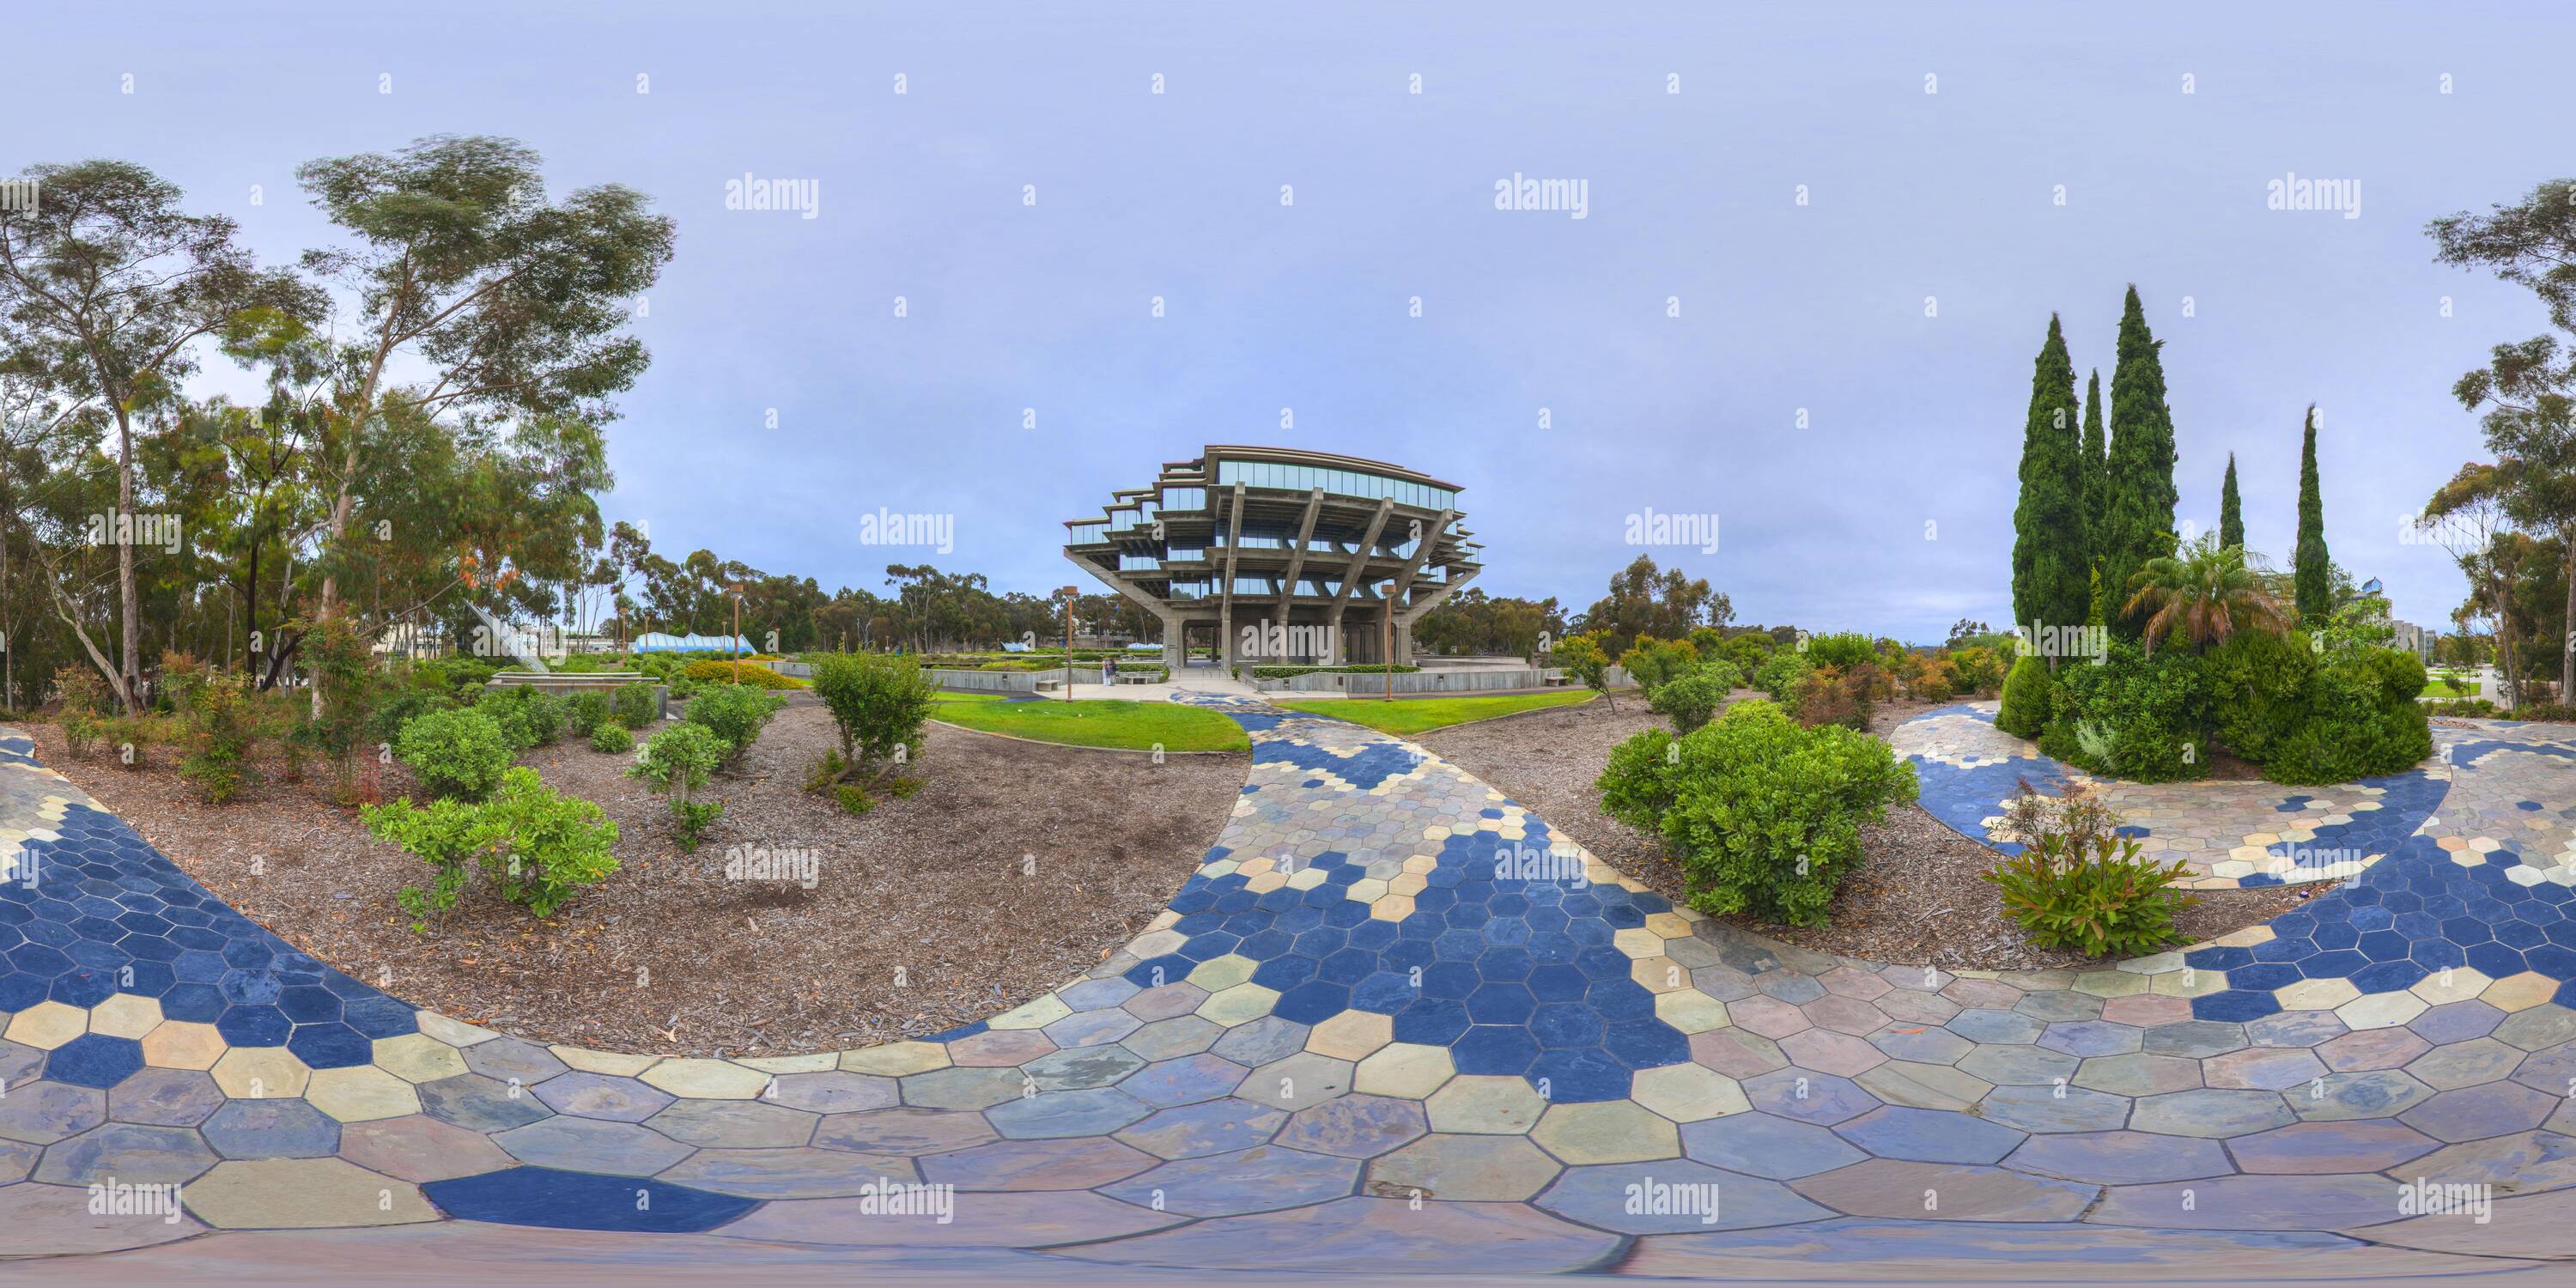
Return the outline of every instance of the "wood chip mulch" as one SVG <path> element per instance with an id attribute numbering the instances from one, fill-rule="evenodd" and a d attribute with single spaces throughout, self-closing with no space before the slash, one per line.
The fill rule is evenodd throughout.
<path id="1" fill-rule="evenodd" d="M 1885 821 L 1862 827 L 1864 862 L 1837 889 L 1828 926 L 1801 928 L 1737 920 L 1758 934 L 1809 949 L 1886 964 L 2005 970 L 2084 966 L 2093 959 L 2035 946 L 2003 910 L 1996 887 L 1982 879 L 1999 855 L 1953 831 L 1915 804 L 1890 807 Z M 1602 814 L 1596 781 L 1612 748 L 1642 729 L 1671 726 L 1632 695 L 1619 699 L 1615 712 L 1602 700 L 1460 726 L 1419 737 L 1418 742 L 1539 813 L 1557 833 L 1577 841 L 1611 866 L 1677 902 L 1685 901 L 1682 869 L 1666 857 L 1662 839 Z M 2235 891 L 2205 891 L 2177 920 L 2194 943 L 2268 920 L 2333 887 L 2331 882 Z M 1873 731 L 1880 735 L 1937 704 L 1885 704 L 1873 718 Z"/>
<path id="2" fill-rule="evenodd" d="M 720 774 L 708 794 L 727 808 L 695 854 L 682 854 L 670 834 L 665 802 L 623 772 L 631 757 L 600 754 L 572 737 L 523 758 L 553 787 L 598 802 L 618 824 L 620 870 L 545 921 L 478 891 L 427 933 L 415 933 L 394 895 L 430 874 L 422 862 L 369 836 L 355 810 L 334 805 L 318 773 L 292 784 L 271 776 L 234 804 L 208 807 L 177 777 L 172 749 L 151 748 L 142 769 L 68 758 L 57 728 L 34 725 L 42 758 L 125 820 L 198 881 L 303 950 L 413 1003 L 534 1040 L 629 1052 L 756 1055 L 847 1048 L 946 1030 L 1024 1002 L 1087 971 L 1161 912 L 1220 834 L 1246 776 L 1246 755 L 1151 757 L 1017 742 L 934 726 L 914 772 L 922 786 L 909 800 L 882 794 L 871 814 L 854 818 L 801 790 L 807 768 L 834 739 L 825 712 L 802 704 L 781 712 L 739 769 Z M 754 850 L 815 852 L 816 884 L 728 879 L 726 861 Z M 399 765 L 382 771 L 381 795 L 402 795 L 412 786 Z"/>

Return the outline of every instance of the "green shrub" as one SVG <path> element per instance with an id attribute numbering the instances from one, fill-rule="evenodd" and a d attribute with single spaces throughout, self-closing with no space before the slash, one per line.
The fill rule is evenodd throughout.
<path id="1" fill-rule="evenodd" d="M 727 765 L 738 761 L 750 749 L 774 714 L 786 705 L 786 698 L 749 685 L 713 684 L 702 689 L 685 706 L 683 718 L 686 723 L 704 726 L 714 733 L 725 748 L 723 759 Z"/>
<path id="2" fill-rule="evenodd" d="M 2311 709 L 2310 682 L 2318 668 L 2310 637 L 2303 633 L 2277 634 L 2240 630 L 2206 656 L 2205 663 L 2215 722 L 2213 732 L 2218 741 L 2246 760 L 2262 763 L 2273 759 L 2279 745 L 2307 722 Z"/>
<path id="3" fill-rule="evenodd" d="M 1706 724 L 1725 703 L 1731 686 L 1726 680 L 1733 668 L 1728 667 L 1721 673 L 1707 667 L 1667 680 L 1651 691 L 1649 709 L 1671 718 L 1677 731 L 1686 734 Z"/>
<path id="4" fill-rule="evenodd" d="M 460 705 L 453 692 L 443 687 L 414 684 L 390 690 L 377 705 L 371 716 L 369 731 L 377 740 L 389 742 L 398 737 L 402 728 L 418 717 L 433 711 L 449 711 L 458 709 Z"/>
<path id="5" fill-rule="evenodd" d="M 447 690 L 452 694 L 481 689 L 502 669 L 502 664 L 496 661 L 466 656 L 417 661 L 411 665 L 408 680 L 413 685 Z"/>
<path id="6" fill-rule="evenodd" d="M 639 682 L 621 686 L 614 691 L 611 699 L 614 718 L 620 725 L 631 731 L 640 731 L 657 721 L 659 705 L 653 685 Z"/>
<path id="7" fill-rule="evenodd" d="M 1606 807 L 1617 800 L 1621 818 L 1638 823 L 1658 798 L 1669 799 L 1655 820 L 1681 861 L 1692 907 L 1711 914 L 1743 914 L 1795 925 L 1822 924 L 1838 881 L 1860 858 L 1859 826 L 1883 818 L 1887 803 L 1915 798 L 1915 772 L 1878 740 L 1839 727 L 1800 728 L 1768 701 L 1739 703 L 1702 728 L 1677 740 L 1678 758 L 1655 742 L 1659 730 L 1642 734 L 1616 753 L 1602 779 Z"/>
<path id="8" fill-rule="evenodd" d="M 2201 661 L 2174 648 L 2146 655 L 2134 642 L 2114 639 L 2100 664 L 2074 664 L 2060 672 L 2049 723 L 2042 734 L 2041 748 L 2047 755 L 2096 773 L 2143 783 L 2205 777 L 2209 766 L 2205 738 L 2208 704 Z"/>
<path id="9" fill-rule="evenodd" d="M 2002 687 L 2001 703 L 1995 723 L 1998 729 L 2021 738 L 2037 739 L 2049 721 L 2056 682 L 2045 659 L 2035 655 L 2018 658 Z"/>
<path id="10" fill-rule="evenodd" d="M 935 704 L 936 689 L 931 678 L 908 658 L 856 654 L 831 656 L 816 664 L 814 687 L 834 721 L 839 738 L 841 763 L 826 781 L 835 785 L 853 775 L 880 776 L 889 764 L 900 765 L 919 755 L 925 725 Z"/>
<path id="11" fill-rule="evenodd" d="M 501 725 L 490 715 L 478 709 L 430 710 L 404 725 L 394 742 L 395 755 L 411 770 L 423 788 L 435 797 L 480 800 L 498 783 L 516 754 Z"/>
<path id="12" fill-rule="evenodd" d="M 1777 647 L 1768 635 L 1756 632 L 1747 632 L 1727 637 L 1718 650 L 1719 655 L 1737 667 L 1745 675 L 1750 676 Z M 1703 656 L 1708 656 L 1708 650 L 1702 649 Z"/>
<path id="13" fill-rule="evenodd" d="M 2499 713 L 2494 701 L 2484 698 L 2473 698 L 2438 702 L 2427 704 L 2429 715 L 2472 718 L 2493 718 Z"/>
<path id="14" fill-rule="evenodd" d="M 698 805 L 690 800 L 691 793 L 706 786 L 726 751 L 722 741 L 707 726 L 684 722 L 655 733 L 647 742 L 626 774 L 669 794 L 683 851 L 695 850 L 704 831 L 721 812 L 721 804 Z"/>
<path id="15" fill-rule="evenodd" d="M 261 712 L 245 676 L 213 671 L 183 655 L 165 653 L 161 681 L 179 716 L 185 754 L 178 771 L 209 804 L 226 804 L 243 790 L 248 761 L 258 738 Z"/>
<path id="16" fill-rule="evenodd" d="M 2327 784 L 2401 772 L 2432 754 L 2428 715 L 2417 699 L 2426 680 L 2420 660 L 2414 654 L 2391 649 L 2362 648 L 2316 669 L 2308 678 L 2305 720 L 2294 732 L 2276 742 L 2264 764 L 2266 778 L 2284 784 Z"/>
<path id="17" fill-rule="evenodd" d="M 1617 660 L 1633 683 L 1651 695 L 1660 686 L 1689 672 L 1697 666 L 1698 658 L 1692 645 L 1685 641 L 1665 641 L 1649 636 L 1641 636 Z"/>
<path id="18" fill-rule="evenodd" d="M 562 734 L 566 719 L 563 700 L 531 686 L 518 685 L 489 690 L 476 708 L 495 719 L 515 749 L 521 751 L 554 743 Z"/>
<path id="19" fill-rule="evenodd" d="M 680 675 L 697 686 L 715 684 L 740 685 L 774 690 L 801 689 L 808 686 L 805 681 L 780 674 L 766 666 L 751 662 L 713 661 L 699 661 L 688 664 Z"/>
<path id="20" fill-rule="evenodd" d="M 1769 694 L 1775 703 L 1789 704 L 1815 665 L 1805 654 L 1789 649 L 1779 649 L 1763 660 L 1753 673 L 1753 685 Z"/>
<path id="21" fill-rule="evenodd" d="M 1650 728 L 1623 741 L 1610 752 L 1604 772 L 1595 783 L 1603 792 L 1602 809 L 1607 814 L 1643 831 L 1659 831 L 1665 814 L 1671 806 L 1675 790 L 1680 743 L 1664 730 Z"/>
<path id="22" fill-rule="evenodd" d="M 589 737 L 590 745 L 597 751 L 609 754 L 621 754 L 632 751 L 635 745 L 634 737 L 623 726 L 610 722 L 601 722 L 594 727 Z"/>
<path id="23" fill-rule="evenodd" d="M 1601 637 L 1597 632 L 1575 635 L 1559 640 L 1548 653 L 1548 662 L 1602 697 L 1615 711 L 1615 699 L 1610 696 L 1609 670 L 1612 665 L 1600 642 Z"/>
<path id="24" fill-rule="evenodd" d="M 2174 926 L 2174 917 L 2194 899 L 2174 886 L 2190 871 L 2185 863 L 2160 864 L 2138 858 L 2138 840 L 2113 834 L 2096 835 L 2089 847 L 2073 844 L 2065 834 L 2041 833 L 2032 844 L 1983 875 L 1999 888 L 2004 908 L 2041 948 L 2076 950 L 2095 957 L 2147 953 L 2188 938 Z"/>
<path id="25" fill-rule="evenodd" d="M 1997 692 L 2007 678 L 2007 650 L 1996 647 L 1963 647 L 1948 652 L 1943 659 L 1950 669 L 1952 686 L 1960 693 L 1980 696 Z"/>
<path id="26" fill-rule="evenodd" d="M 598 689 L 585 689 L 572 694 L 567 698 L 564 709 L 566 730 L 575 737 L 590 738 L 601 724 L 613 722 L 611 695 Z"/>
<path id="27" fill-rule="evenodd" d="M 478 803 L 442 799 L 422 809 L 405 800 L 363 808 L 362 815 L 371 832 L 422 858 L 438 871 L 429 889 L 407 888 L 398 896 L 402 906 L 415 917 L 414 931 L 425 930 L 428 919 L 453 907 L 471 878 L 473 863 L 497 883 L 502 897 L 541 918 L 552 914 L 582 886 L 597 883 L 618 868 L 612 850 L 619 830 L 598 805 L 545 788 L 534 770 L 517 766 L 506 771 L 488 800 Z"/>
<path id="28" fill-rule="evenodd" d="M 1859 632 L 1839 632 L 1809 637 L 1803 650 L 1809 661 L 1818 666 L 1848 667 L 1856 664 L 1876 662 L 1878 657 L 1877 642 L 1867 634 Z"/>
<path id="29" fill-rule="evenodd" d="M 846 783 L 838 786 L 834 794 L 836 802 L 844 812 L 854 816 L 862 816 L 870 812 L 875 803 L 859 785 Z"/>

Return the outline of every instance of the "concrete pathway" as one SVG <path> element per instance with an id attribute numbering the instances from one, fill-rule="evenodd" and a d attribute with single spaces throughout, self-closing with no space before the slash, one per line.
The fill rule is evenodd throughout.
<path id="1" fill-rule="evenodd" d="M 93 1263 L 129 1271 L 202 1255 L 236 1265 L 343 1264 L 356 1254 L 600 1270 L 867 1263 L 878 1272 L 1134 1277 L 1153 1267 L 1401 1273 L 2004 1277 L 2112 1261 L 2143 1277 L 2425 1274 L 2576 1255 L 2575 943 L 2558 810 L 2576 808 L 2567 743 L 2502 725 L 2444 730 L 2444 789 L 2382 786 L 2377 814 L 2423 813 L 2358 879 L 2280 919 L 2210 945 L 2080 972 L 1961 973 L 1807 953 L 1726 928 L 1626 882 L 1501 794 L 1415 745 L 1347 723 L 1205 693 L 1253 738 L 1251 775 L 1218 844 L 1152 928 L 1085 977 L 967 1029 L 865 1050 L 733 1062 L 543 1047 L 414 1009 L 303 955 L 222 904 L 0 729 L 0 1032 L 0 1253 L 63 1254 L 207 1241 Z M 1952 709 L 1901 731 L 1932 801 L 1971 802 L 1992 784 Z M 2492 1186 L 2490 1218 L 2419 1214 L 2400 1182 Z M 518 1227 L 594 1232 L 526 1241 Z"/>

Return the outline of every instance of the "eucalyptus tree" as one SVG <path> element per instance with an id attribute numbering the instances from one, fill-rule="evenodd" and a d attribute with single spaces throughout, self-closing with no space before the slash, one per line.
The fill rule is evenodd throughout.
<path id="1" fill-rule="evenodd" d="M 21 373 L 40 377 L 63 395 L 67 419 L 95 418 L 114 434 L 116 473 L 115 518 L 98 526 L 122 538 L 137 515 L 137 439 L 172 419 L 182 382 L 197 369 L 202 341 L 232 339 L 315 310 L 319 297 L 290 272 L 258 270 L 229 218 L 185 212 L 180 189 L 139 164 L 94 159 L 71 165 L 35 165 L 18 181 L 35 199 L 0 203 L 0 360 Z M 87 646 L 121 704 L 131 711 L 142 680 L 142 614 L 135 571 L 136 543 L 121 538 L 116 544 L 118 640 L 113 661 L 94 645 Z"/>

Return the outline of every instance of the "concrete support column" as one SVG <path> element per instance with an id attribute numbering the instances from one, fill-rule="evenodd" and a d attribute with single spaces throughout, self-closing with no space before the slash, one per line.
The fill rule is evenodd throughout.
<path id="1" fill-rule="evenodd" d="M 1164 664 L 1176 679 L 1186 662 L 1185 635 L 1184 624 L 1174 615 L 1166 615 L 1162 621 L 1162 651 Z"/>

